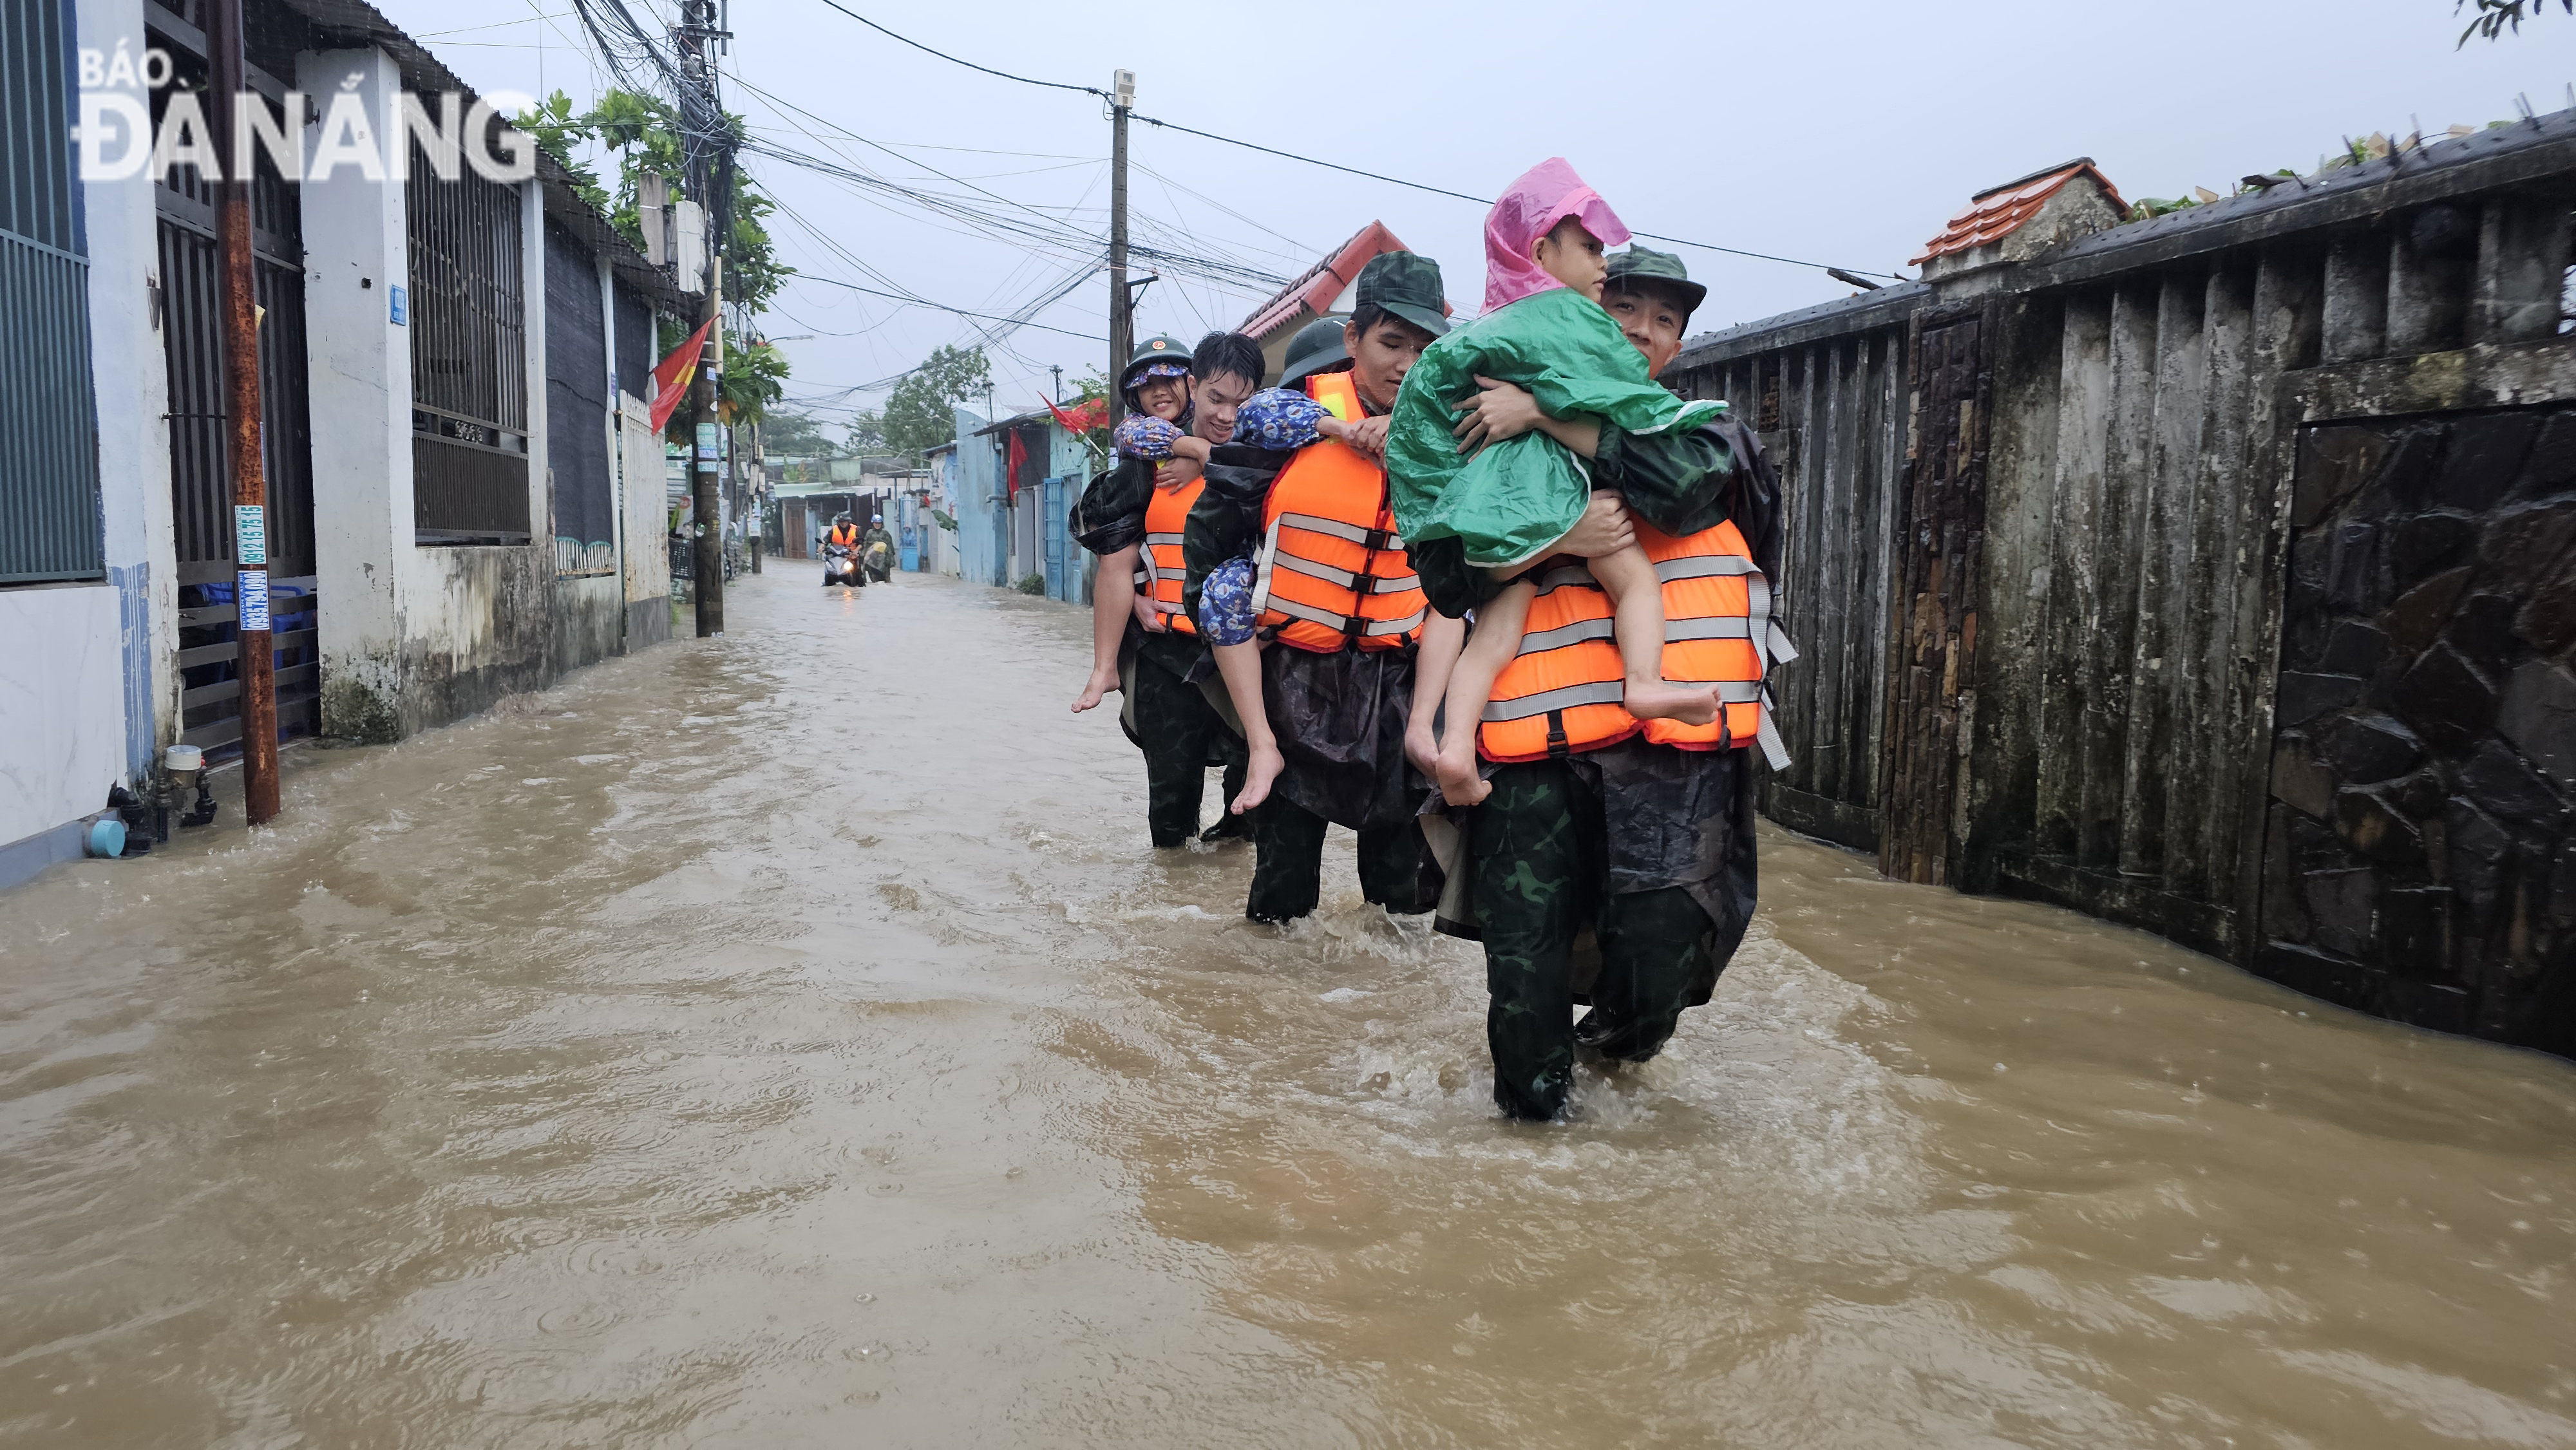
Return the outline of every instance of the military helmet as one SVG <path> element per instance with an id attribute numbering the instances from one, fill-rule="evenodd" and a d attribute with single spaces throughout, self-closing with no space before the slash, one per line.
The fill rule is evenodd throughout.
<path id="1" fill-rule="evenodd" d="M 1330 370 L 1349 361 L 1345 340 L 1345 318 L 1325 317 L 1309 324 L 1297 332 L 1288 344 L 1277 386 L 1292 387 L 1313 374 Z"/>
<path id="2" fill-rule="evenodd" d="M 1136 386 L 1140 372 L 1154 364 L 1176 365 L 1179 375 L 1187 375 L 1191 361 L 1191 351 L 1179 341 L 1167 335 L 1158 335 L 1140 342 L 1120 375 L 1118 385 L 1122 393 Z"/>

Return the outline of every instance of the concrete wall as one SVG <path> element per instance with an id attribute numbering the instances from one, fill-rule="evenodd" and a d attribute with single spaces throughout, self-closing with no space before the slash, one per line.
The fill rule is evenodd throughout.
<path id="1" fill-rule="evenodd" d="M 631 393 L 619 393 L 623 573 L 627 648 L 631 651 L 670 639 L 670 618 L 666 463 L 662 441 L 650 424 L 650 404 Z"/>
<path id="2" fill-rule="evenodd" d="M 390 318 L 390 285 L 410 282 L 402 186 L 343 167 L 303 188 L 317 569 L 322 597 L 323 711 L 326 734 L 380 742 L 454 720 L 548 681 L 555 645 L 552 540 L 511 547 L 416 547 L 410 417 L 412 379 L 408 334 Z M 546 520 L 543 230 L 536 182 L 521 187 L 529 411 L 529 518 Z M 373 48 L 299 56 L 299 87 L 318 96 L 347 88 L 362 96 L 376 125 L 389 133 L 397 123 L 401 79 L 391 57 Z"/>
<path id="3" fill-rule="evenodd" d="M 104 807 L 109 787 L 124 777 L 124 694 L 117 591 L 107 585 L 25 587 L 0 590 L 0 637 L 11 641 L 0 674 L 0 885 L 12 884 L 54 860 L 79 854 L 77 835 L 64 830 L 69 823 Z"/>
<path id="4" fill-rule="evenodd" d="M 94 396 L 107 579 L 101 582 L 0 588 L 0 766 L 0 887 L 79 852 L 78 819 L 102 809 L 111 786 L 146 768 L 176 706 L 168 655 L 175 642 L 175 569 L 171 558 L 164 385 L 159 344 L 148 305 L 158 260 L 150 183 L 139 179 L 84 186 Z M 140 0 L 80 0 L 75 17 L 78 45 L 113 51 L 120 38 L 139 56 L 144 40 Z"/>
<path id="5" fill-rule="evenodd" d="M 167 379 L 159 318 L 151 304 L 160 266 L 153 189 L 145 177 L 84 186 L 94 393 L 98 415 L 98 452 L 109 581 L 118 594 L 126 767 L 139 776 L 178 730 L 177 583 L 168 460 Z M 79 45 L 112 53 L 120 40 L 130 40 L 133 55 L 145 49 L 142 0 L 79 0 Z"/>

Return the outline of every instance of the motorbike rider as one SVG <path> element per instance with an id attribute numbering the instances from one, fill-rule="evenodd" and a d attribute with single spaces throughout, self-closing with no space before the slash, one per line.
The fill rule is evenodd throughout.
<path id="1" fill-rule="evenodd" d="M 883 579 L 891 571 L 895 550 L 895 538 L 885 527 L 882 515 L 872 515 L 871 525 L 863 536 L 861 552 L 879 578 Z"/>
<path id="2" fill-rule="evenodd" d="M 826 584 L 849 583 L 863 587 L 867 581 L 863 567 L 856 565 L 862 536 L 846 511 L 838 514 L 822 541 Z M 853 561 L 854 577 L 844 579 L 838 575 L 833 560 L 833 552 L 837 548 Z"/>

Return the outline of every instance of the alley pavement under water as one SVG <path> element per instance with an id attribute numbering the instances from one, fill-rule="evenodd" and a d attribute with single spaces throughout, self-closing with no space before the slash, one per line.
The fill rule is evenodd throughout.
<path id="1" fill-rule="evenodd" d="M 1491 1108 L 1480 955 L 1364 905 L 1336 830 L 1322 911 L 1287 931 L 1241 919 L 1248 847 L 1150 851 L 1139 762 L 1107 713 L 1067 716 L 1087 656 L 1087 616 L 1064 605 L 918 576 L 845 596 L 790 565 L 733 586 L 730 635 L 613 661 L 475 721 L 384 748 L 290 751 L 283 817 L 258 834 L 225 824 L 148 861 L 77 863 L 0 899 L 0 1445 L 59 1446 L 2576 1446 L 2576 1066 L 2337 1013 L 2149 937 L 2046 908 L 1881 882 L 1866 860 L 1765 829 L 1761 913 L 1738 960 L 1658 1062 L 1580 1083 L 1576 1124 L 1509 1126 Z"/>

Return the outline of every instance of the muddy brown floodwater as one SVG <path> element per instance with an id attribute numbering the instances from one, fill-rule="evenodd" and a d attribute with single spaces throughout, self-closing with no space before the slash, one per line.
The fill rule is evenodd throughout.
<path id="1" fill-rule="evenodd" d="M 1137 758 L 1104 716 L 1067 717 L 1085 656 L 1083 615 L 997 591 L 908 578 L 845 600 L 790 568 L 736 586 L 733 636 L 614 661 L 474 722 L 381 749 L 294 752 L 281 824 L 254 837 L 233 826 L 144 862 L 75 864 L 0 899 L 0 1443 L 125 1446 L 2576 1446 L 2576 1067 L 2339 1014 L 2147 937 L 2048 909 L 1882 883 L 1859 857 L 1766 833 L 1762 914 L 1741 957 L 1659 1062 L 1579 1087 L 1579 1124 L 1518 1129 L 1491 1109 L 1478 955 L 1362 905 L 1340 832 L 1321 913 L 1286 932 L 1241 920 L 1246 848 L 1150 852 Z"/>

